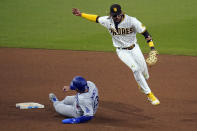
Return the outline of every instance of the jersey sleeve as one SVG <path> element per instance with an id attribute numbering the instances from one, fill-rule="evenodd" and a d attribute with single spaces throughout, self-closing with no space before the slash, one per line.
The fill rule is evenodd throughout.
<path id="1" fill-rule="evenodd" d="M 88 100 L 84 99 L 79 101 L 79 105 L 81 108 L 84 114 L 82 115 L 85 116 L 93 116 L 93 112 L 92 103 L 91 101 L 87 99 Z"/>
<path id="2" fill-rule="evenodd" d="M 103 26 L 107 28 L 107 24 L 109 20 L 108 21 L 109 17 L 108 19 L 109 16 L 104 16 L 100 17 L 96 20 L 98 20 L 98 24 L 99 23 Z"/>
<path id="3" fill-rule="evenodd" d="M 82 17 L 90 21 L 97 22 L 97 18 L 100 16 L 92 14 L 81 13 L 81 17 Z"/>
<path id="4" fill-rule="evenodd" d="M 141 33 L 143 33 L 146 29 L 146 27 L 136 18 L 132 18 L 132 19 L 136 32 Z"/>

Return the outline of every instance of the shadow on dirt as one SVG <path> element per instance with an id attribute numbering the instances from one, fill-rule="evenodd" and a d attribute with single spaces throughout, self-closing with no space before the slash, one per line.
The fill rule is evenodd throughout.
<path id="1" fill-rule="evenodd" d="M 141 109 L 135 106 L 122 103 L 118 102 L 108 101 L 100 101 L 99 110 L 95 118 L 92 123 L 95 124 L 100 124 L 106 126 L 119 127 L 123 127 L 142 128 L 146 128 L 148 125 L 150 128 L 151 124 L 147 125 L 143 122 L 146 122 L 154 119 L 154 118 L 143 114 L 143 109 Z"/>

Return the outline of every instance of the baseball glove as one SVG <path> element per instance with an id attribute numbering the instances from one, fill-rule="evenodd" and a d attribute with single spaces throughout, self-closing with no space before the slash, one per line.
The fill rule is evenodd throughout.
<path id="1" fill-rule="evenodd" d="M 148 66 L 151 66 L 155 65 L 158 59 L 157 56 L 159 54 L 158 51 L 154 50 L 151 50 L 149 53 L 148 58 L 146 60 L 146 64 L 147 62 Z"/>

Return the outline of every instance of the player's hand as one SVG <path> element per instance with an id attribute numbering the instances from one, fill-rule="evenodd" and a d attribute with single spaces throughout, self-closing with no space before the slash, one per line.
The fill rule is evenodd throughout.
<path id="1" fill-rule="evenodd" d="M 65 92 L 70 91 L 70 87 L 68 86 L 64 86 L 63 88 L 63 92 Z"/>
<path id="2" fill-rule="evenodd" d="M 81 16 L 81 14 L 80 10 L 76 8 L 72 8 L 72 13 L 76 16 Z"/>

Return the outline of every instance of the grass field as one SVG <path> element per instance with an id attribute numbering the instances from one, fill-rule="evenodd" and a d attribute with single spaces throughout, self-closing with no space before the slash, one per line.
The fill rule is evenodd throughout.
<path id="1" fill-rule="evenodd" d="M 197 54 L 196 33 L 197 35 L 197 0 L 191 0 L 188 1 L 184 0 L 148 0 L 98 0 L 45 0 L 0 0 L 0 47 L 11 47 L 34 48 L 59 49 L 76 50 L 85 50 L 108 51 L 114 51 L 111 40 L 111 38 L 107 30 L 98 24 L 82 19 L 82 18 L 73 16 L 71 12 L 72 7 L 76 7 L 87 13 L 97 14 L 101 16 L 108 15 L 109 7 L 112 3 L 117 3 L 121 4 L 124 11 L 129 15 L 136 17 L 147 26 L 148 30 L 154 38 L 156 48 L 158 49 L 161 54 L 167 54 L 190 55 L 196 56 Z M 139 42 L 143 52 L 148 53 L 149 49 L 142 35 L 138 35 Z"/>

